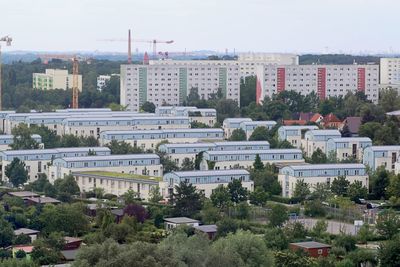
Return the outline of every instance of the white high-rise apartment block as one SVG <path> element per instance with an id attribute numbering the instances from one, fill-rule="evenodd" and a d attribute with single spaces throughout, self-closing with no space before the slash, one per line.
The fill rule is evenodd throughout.
<path id="1" fill-rule="evenodd" d="M 368 99 L 376 103 L 379 96 L 379 65 L 357 65 L 352 65 L 266 65 L 257 67 L 256 103 L 261 103 L 265 97 L 272 97 L 272 95 L 288 90 L 298 92 L 304 95 L 310 94 L 312 92 L 316 93 L 320 99 L 323 99 L 336 96 L 344 96 L 349 92 L 355 93 L 359 91 L 364 92 Z"/>
<path id="2" fill-rule="evenodd" d="M 35 89 L 44 90 L 61 89 L 65 90 L 72 89 L 73 81 L 73 74 L 68 74 L 68 70 L 60 69 L 46 69 L 44 73 L 33 73 L 33 88 Z M 82 75 L 78 75 L 78 90 L 82 92 Z"/>
<path id="3" fill-rule="evenodd" d="M 243 77 L 256 75 L 257 70 L 257 66 L 270 65 L 299 65 L 299 56 L 295 54 L 271 53 L 243 53 L 238 55 L 238 61 L 240 66 L 242 78 Z"/>
<path id="4" fill-rule="evenodd" d="M 201 60 L 183 61 L 166 60 L 162 61 L 150 61 L 150 65 L 138 65 L 134 64 L 126 65 L 121 65 L 121 93 L 120 104 L 127 107 L 128 111 L 138 111 L 143 103 L 147 101 L 154 103 L 157 106 L 168 105 L 177 106 L 183 104 L 190 92 L 191 88 L 197 88 L 200 98 L 207 100 L 220 89 L 224 98 L 237 101 L 238 105 L 240 104 L 240 68 L 237 61 L 223 61 Z"/>
<path id="5" fill-rule="evenodd" d="M 389 87 L 389 86 L 393 87 L 400 88 L 400 58 L 381 58 L 380 61 L 380 83 L 382 87 Z"/>

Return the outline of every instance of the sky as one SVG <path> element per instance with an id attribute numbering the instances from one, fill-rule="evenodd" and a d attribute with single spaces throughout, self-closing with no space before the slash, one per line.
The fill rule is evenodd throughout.
<path id="1" fill-rule="evenodd" d="M 400 0 L 140 0 L 0 0 L 0 36 L 9 35 L 13 38 L 12 47 L 6 47 L 2 43 L 3 51 L 25 50 L 30 51 L 92 51 L 125 52 L 128 45 L 124 42 L 100 41 L 104 39 L 127 39 L 127 29 L 132 29 L 133 38 L 144 39 L 175 40 L 173 44 L 159 44 L 157 48 L 161 51 L 177 51 L 212 50 L 220 52 L 229 51 L 243 52 L 338 53 L 366 54 L 400 52 Z M 133 43 L 133 51 L 152 51 L 151 45 L 146 43 Z"/>

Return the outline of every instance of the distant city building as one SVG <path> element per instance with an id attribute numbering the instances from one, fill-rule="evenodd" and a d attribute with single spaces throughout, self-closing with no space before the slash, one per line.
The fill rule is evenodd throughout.
<path id="1" fill-rule="evenodd" d="M 381 58 L 380 61 L 380 83 L 382 87 L 393 87 L 400 88 L 400 58 Z"/>
<path id="2" fill-rule="evenodd" d="M 257 70 L 257 66 L 270 65 L 299 65 L 299 56 L 295 54 L 271 53 L 242 53 L 238 55 L 238 60 L 240 67 L 242 77 L 256 75 Z"/>
<path id="3" fill-rule="evenodd" d="M 72 89 L 73 83 L 73 74 L 68 74 L 68 70 L 60 69 L 46 69 L 44 73 L 33 73 L 33 89 L 45 90 L 60 89 L 65 90 Z M 78 90 L 82 92 L 82 75 L 78 75 Z"/>
<path id="4" fill-rule="evenodd" d="M 110 82 L 111 77 L 114 76 L 119 76 L 119 74 L 113 74 L 109 75 L 99 75 L 97 78 L 97 90 L 101 91 L 104 87 L 109 80 Z"/>
<path id="5" fill-rule="evenodd" d="M 148 101 L 153 103 L 157 106 L 170 105 L 175 106 L 182 105 L 186 100 L 192 88 L 196 88 L 200 99 L 209 99 L 214 96 L 220 91 L 223 98 L 235 100 L 240 105 L 240 68 L 238 62 L 234 61 L 221 61 L 203 60 L 183 61 L 165 60 L 163 61 L 150 61 L 150 65 L 121 65 L 121 93 L 120 104 L 127 107 L 129 111 L 139 111 L 142 104 Z"/>
<path id="6" fill-rule="evenodd" d="M 265 97 L 271 97 L 275 94 L 285 91 L 294 91 L 306 95 L 314 93 L 321 99 L 332 97 L 344 96 L 349 92 L 364 92 L 367 98 L 375 103 L 378 101 L 379 93 L 379 65 L 353 65 L 265 65 L 257 67 L 256 103 L 261 103 Z"/>

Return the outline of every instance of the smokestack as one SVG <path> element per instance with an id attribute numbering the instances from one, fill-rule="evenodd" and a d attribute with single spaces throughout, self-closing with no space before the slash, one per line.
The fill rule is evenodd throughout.
<path id="1" fill-rule="evenodd" d="M 129 28 L 128 33 L 128 64 L 131 64 L 132 62 L 131 46 L 131 31 Z"/>
<path id="2" fill-rule="evenodd" d="M 147 53 L 147 52 L 144 53 L 143 64 L 145 65 L 149 65 L 149 57 Z"/>

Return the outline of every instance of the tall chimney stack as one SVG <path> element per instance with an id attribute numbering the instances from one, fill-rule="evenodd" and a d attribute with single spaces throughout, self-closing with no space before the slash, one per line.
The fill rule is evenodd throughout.
<path id="1" fill-rule="evenodd" d="M 131 31 L 129 28 L 128 33 L 128 64 L 131 64 L 132 62 L 131 46 Z"/>

